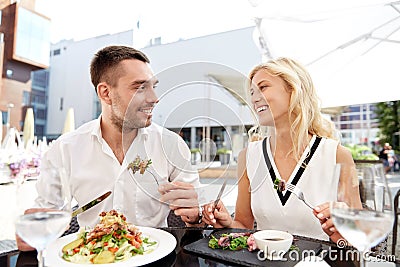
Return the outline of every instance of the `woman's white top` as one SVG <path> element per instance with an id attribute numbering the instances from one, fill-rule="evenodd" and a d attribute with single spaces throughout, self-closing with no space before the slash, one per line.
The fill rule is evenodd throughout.
<path id="1" fill-rule="evenodd" d="M 273 229 L 287 231 L 293 234 L 320 239 L 329 240 L 328 236 L 323 232 L 319 220 L 313 215 L 313 211 L 294 195 L 286 190 L 282 192 L 278 192 L 274 187 L 275 174 L 277 179 L 282 179 L 275 164 L 270 145 L 269 138 L 263 140 L 249 143 L 246 156 L 247 164 L 247 172 L 250 182 L 252 212 L 257 223 L 257 229 Z M 314 206 L 337 199 L 336 198 L 338 178 L 334 178 L 334 166 L 336 163 L 336 154 L 338 143 L 336 140 L 313 136 L 309 144 L 290 177 L 287 183 L 292 183 L 302 190 L 307 201 Z M 301 171 L 302 164 L 305 160 L 310 162 L 305 164 L 304 172 Z"/>

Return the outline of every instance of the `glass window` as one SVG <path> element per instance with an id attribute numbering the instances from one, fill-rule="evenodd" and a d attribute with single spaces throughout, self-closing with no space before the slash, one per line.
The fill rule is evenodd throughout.
<path id="1" fill-rule="evenodd" d="M 2 111 L 2 125 L 3 125 L 7 123 L 7 118 L 8 112 L 6 111 Z"/>
<path id="2" fill-rule="evenodd" d="M 22 104 L 26 106 L 29 106 L 30 104 L 30 92 L 26 91 L 23 91 L 23 97 Z"/>
<path id="3" fill-rule="evenodd" d="M 18 9 L 17 23 L 17 27 L 15 35 L 15 56 L 35 62 L 47 66 L 49 65 L 50 55 L 49 57 L 50 45 L 50 20 L 24 8 L 19 6 Z"/>
<path id="4" fill-rule="evenodd" d="M 44 134 L 44 126 L 42 125 L 35 125 L 35 135 L 39 136 L 43 136 Z"/>
<path id="5" fill-rule="evenodd" d="M 46 110 L 42 109 L 37 109 L 36 111 L 36 115 L 37 119 L 44 119 L 42 120 L 46 119 Z"/>
<path id="6" fill-rule="evenodd" d="M 59 55 L 61 54 L 60 50 L 61 51 L 60 49 L 55 49 L 53 52 L 53 54 L 54 56 Z"/>

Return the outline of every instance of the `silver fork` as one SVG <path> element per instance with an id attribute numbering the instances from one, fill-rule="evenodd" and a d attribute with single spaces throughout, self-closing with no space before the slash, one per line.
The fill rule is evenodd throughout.
<path id="1" fill-rule="evenodd" d="M 158 186 L 159 186 L 159 183 L 154 173 L 149 170 L 146 168 L 145 171 L 151 174 Z M 132 179 L 136 182 L 134 176 L 133 177 L 133 173 L 132 171 L 128 171 Z"/>
<path id="2" fill-rule="evenodd" d="M 154 179 L 158 186 L 159 186 L 159 183 L 154 173 L 152 172 L 146 168 L 145 171 L 146 171 L 152 175 Z"/>
<path id="3" fill-rule="evenodd" d="M 289 184 L 286 184 L 286 189 L 290 192 L 297 196 L 297 198 L 304 202 L 309 208 L 314 209 L 314 207 L 308 203 L 307 202 L 304 197 L 304 195 L 300 188 L 296 187 L 295 185 L 291 184 L 287 183 Z"/>

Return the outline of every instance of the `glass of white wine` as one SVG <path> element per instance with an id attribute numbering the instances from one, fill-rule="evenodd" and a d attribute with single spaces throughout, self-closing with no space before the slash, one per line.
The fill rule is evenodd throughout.
<path id="1" fill-rule="evenodd" d="M 38 253 L 38 267 L 44 267 L 44 251 L 48 245 L 62 235 L 68 227 L 71 219 L 71 191 L 64 168 L 45 167 L 40 169 L 40 174 L 38 180 L 42 185 L 46 187 L 46 192 L 51 192 L 50 197 L 46 201 L 46 205 L 37 209 L 32 209 L 17 217 L 15 223 L 16 234 L 28 244 L 36 249 Z M 17 191 L 17 198 L 25 197 L 21 193 Z"/>
<path id="2" fill-rule="evenodd" d="M 393 213 L 393 206 L 391 202 L 390 191 L 388 188 L 386 178 L 379 165 L 371 164 L 362 164 L 355 166 L 353 165 L 341 164 L 337 166 L 340 170 L 339 185 L 337 191 L 337 201 L 331 202 L 331 214 L 334 225 L 341 235 L 353 246 L 360 252 L 360 267 L 366 266 L 367 252 L 373 247 L 377 246 L 380 242 L 384 240 L 393 227 L 394 216 Z"/>

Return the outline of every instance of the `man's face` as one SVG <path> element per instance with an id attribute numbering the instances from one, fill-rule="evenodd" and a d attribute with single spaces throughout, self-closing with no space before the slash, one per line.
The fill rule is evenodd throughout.
<path id="1" fill-rule="evenodd" d="M 117 86 L 112 87 L 110 91 L 111 107 L 111 117 L 112 123 L 122 131 L 128 131 L 149 126 L 151 124 L 152 112 L 154 105 L 159 101 L 154 90 L 158 82 L 154 75 L 148 63 L 133 59 L 131 60 L 123 60 L 120 64 L 119 78 L 117 82 Z"/>

